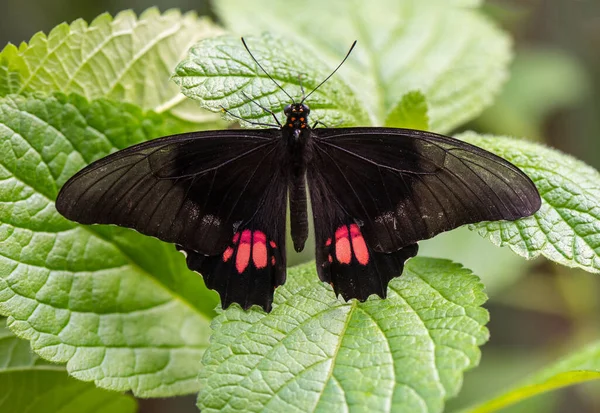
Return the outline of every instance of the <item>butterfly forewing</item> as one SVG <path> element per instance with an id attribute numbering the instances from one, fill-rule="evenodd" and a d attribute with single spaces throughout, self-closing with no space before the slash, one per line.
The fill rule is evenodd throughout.
<path id="1" fill-rule="evenodd" d="M 322 183 L 325 192 L 335 199 L 340 208 L 359 225 L 369 246 L 377 251 L 393 252 L 416 242 L 465 224 L 489 220 L 513 220 L 533 214 L 540 206 L 539 194 L 530 179 L 516 167 L 498 156 L 462 141 L 431 133 L 412 130 L 380 128 L 350 128 L 346 129 L 313 129 L 314 145 L 311 168 L 327 178 Z M 309 178 L 309 187 L 317 180 L 314 172 Z"/>
<path id="2" fill-rule="evenodd" d="M 203 132 L 172 136 L 143 143 L 110 155 L 86 167 L 65 184 L 58 197 L 55 207 L 67 218 L 85 224 L 115 224 L 135 229 L 140 232 L 209 255 L 221 253 L 233 234 L 234 224 L 250 220 L 256 212 L 271 181 L 265 170 L 281 169 L 281 155 L 277 131 L 259 130 L 241 132 L 225 131 Z"/>

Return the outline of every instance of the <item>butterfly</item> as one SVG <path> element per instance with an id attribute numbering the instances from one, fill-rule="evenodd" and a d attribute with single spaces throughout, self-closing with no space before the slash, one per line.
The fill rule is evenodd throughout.
<path id="1" fill-rule="evenodd" d="M 282 125 L 272 111 L 277 124 L 267 129 L 238 129 L 193 132 L 159 138 L 118 151 L 87 166 L 68 180 L 58 195 L 55 208 L 66 218 L 84 224 L 117 224 L 174 244 L 184 254 L 189 268 L 202 274 L 206 285 L 220 294 L 223 309 L 236 302 L 246 310 L 255 304 L 270 312 L 275 288 L 286 281 L 286 208 L 289 200 L 291 235 L 295 251 L 302 251 L 308 236 L 308 195 L 312 206 L 314 225 L 316 267 L 320 280 L 332 284 L 336 296 L 363 301 L 373 294 L 385 298 L 388 281 L 401 275 L 406 261 L 418 253 L 417 242 L 466 224 L 494 220 L 513 220 L 532 215 L 540 208 L 541 200 L 534 183 L 517 167 L 490 152 L 453 138 L 421 130 L 375 127 L 317 127 L 309 124 L 310 107 L 304 101 L 335 73 L 349 56 L 356 41 L 345 58 L 329 76 L 307 95 L 299 102 L 293 101 L 284 108 L 285 121 Z M 259 67 L 287 94 L 252 55 L 243 39 L 246 48 Z"/>

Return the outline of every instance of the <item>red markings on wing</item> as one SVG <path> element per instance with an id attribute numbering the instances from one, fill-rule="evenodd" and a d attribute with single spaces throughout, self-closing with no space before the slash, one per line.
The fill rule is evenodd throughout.
<path id="1" fill-rule="evenodd" d="M 267 237 L 265 233 L 258 230 L 254 231 L 247 229 L 240 232 L 236 232 L 233 236 L 232 241 L 233 245 L 226 248 L 222 256 L 223 262 L 228 262 L 235 255 L 235 266 L 238 273 L 242 274 L 248 267 L 252 263 L 256 269 L 263 269 L 267 267 L 269 255 L 268 245 L 274 250 L 277 244 L 272 240 L 267 243 Z M 276 261 L 275 256 L 271 256 L 271 265 L 275 265 Z"/>
<path id="2" fill-rule="evenodd" d="M 265 234 L 260 231 L 255 231 L 253 234 L 253 240 L 252 257 L 254 264 L 257 269 L 261 269 L 267 267 L 267 261 L 268 255 L 266 243 L 267 239 Z"/>
<path id="3" fill-rule="evenodd" d="M 233 253 L 233 248 L 231 247 L 227 247 L 223 254 L 223 261 L 226 262 L 232 257 Z"/>
<path id="4" fill-rule="evenodd" d="M 336 230 L 335 235 L 335 254 L 338 262 L 345 264 L 350 264 L 352 257 L 352 251 L 350 245 L 349 234 L 347 226 L 342 226 Z"/>
<path id="5" fill-rule="evenodd" d="M 244 230 L 241 235 L 237 249 L 236 260 L 236 268 L 239 274 L 244 272 L 247 267 L 249 263 L 251 248 L 252 232 L 249 230 Z"/>
<path id="6" fill-rule="evenodd" d="M 253 242 L 255 243 L 259 242 L 260 243 L 266 244 L 267 239 L 266 234 L 260 231 L 254 231 L 253 234 Z"/>
<path id="7" fill-rule="evenodd" d="M 366 265 L 369 260 L 369 253 L 364 239 L 359 228 L 355 223 L 350 226 L 350 232 L 353 251 L 356 258 L 358 262 L 362 265 Z"/>
<path id="8" fill-rule="evenodd" d="M 359 226 L 355 224 L 340 226 L 335 232 L 335 257 L 337 261 L 342 264 L 350 264 L 353 256 L 361 265 L 367 265 L 369 261 L 369 252 L 365 241 L 360 230 Z M 328 238 L 325 243 L 325 247 L 330 247 L 332 243 L 332 239 Z M 328 257 L 328 261 L 332 264 L 333 260 L 331 253 Z"/>

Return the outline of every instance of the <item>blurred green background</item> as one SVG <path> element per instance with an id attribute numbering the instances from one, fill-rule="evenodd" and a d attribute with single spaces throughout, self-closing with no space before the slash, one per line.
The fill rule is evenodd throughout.
<path id="1" fill-rule="evenodd" d="M 571 154 L 600 169 L 600 0 L 488 0 L 484 6 L 484 12 L 511 34 L 514 40 L 515 58 L 511 68 L 511 77 L 495 104 L 475 121 L 460 129 L 473 129 L 481 132 L 509 135 L 540 141 Z M 422 244 L 423 255 L 448 257 L 467 266 L 483 277 L 490 297 L 487 307 L 491 314 L 491 340 L 484 346 L 481 366 L 465 375 L 465 384 L 460 396 L 448 404 L 447 411 L 453 411 L 499 391 L 527 374 L 584 344 L 600 338 L 600 277 L 551 264 L 543 260 L 526 262 L 509 252 L 494 247 L 466 229 L 461 229 Z M 127 8 L 139 12 L 156 5 L 162 10 L 177 8 L 214 16 L 207 1 L 179 0 L 4 0 L 0 9 L 0 47 L 9 42 L 17 44 L 28 40 L 37 31 L 47 32 L 60 23 L 82 18 L 89 21 L 104 11 L 114 14 Z M 587 413 L 600 412 L 600 384 L 593 382 L 542 395 L 503 411 L 508 412 L 574 412 Z M 195 396 L 161 400 L 140 400 L 140 412 L 196 412 Z M 497 264 L 490 268 L 490 259 Z"/>

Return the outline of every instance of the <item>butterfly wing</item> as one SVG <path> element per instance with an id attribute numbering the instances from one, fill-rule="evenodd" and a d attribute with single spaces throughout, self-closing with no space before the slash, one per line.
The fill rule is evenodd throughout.
<path id="1" fill-rule="evenodd" d="M 384 297 L 388 279 L 400 275 L 402 267 L 400 261 L 416 254 L 416 242 L 465 224 L 489 220 L 512 220 L 533 214 L 540 206 L 540 197 L 533 183 L 523 172 L 505 160 L 482 149 L 455 139 L 431 133 L 405 129 L 371 128 L 325 129 L 313 129 L 313 153 L 307 174 L 314 214 L 316 231 L 317 261 L 321 279 L 333 282 L 335 287 L 347 298 L 355 297 L 363 299 L 374 292 Z M 366 273 L 379 280 L 377 288 L 361 278 Z M 393 258 L 396 264 L 384 263 L 382 258 L 389 261 Z M 365 284 L 365 292 L 359 284 Z M 390 269 L 396 273 L 388 275 Z"/>
<path id="2" fill-rule="evenodd" d="M 273 299 L 274 289 L 285 282 L 286 270 L 285 241 L 286 180 L 273 178 L 261 204 L 252 218 L 238 226 L 228 245 L 221 254 L 208 256 L 178 245 L 177 249 L 185 253 L 188 267 L 202 274 L 207 287 L 215 290 L 220 294 L 222 306 L 225 310 L 232 303 L 239 303 L 245 310 L 256 304 L 269 313 Z"/>
<path id="3" fill-rule="evenodd" d="M 336 294 L 340 294 L 347 300 L 354 298 L 364 301 L 373 293 L 385 299 L 388 282 L 402 273 L 405 261 L 417 254 L 418 248 L 416 242 L 389 253 L 377 251 L 373 248 L 373 243 L 367 241 L 363 233 L 364 227 L 357 224 L 358 220 L 348 213 L 344 206 L 346 198 L 338 198 L 331 191 L 331 184 L 328 176 L 320 174 L 318 168 L 309 169 L 307 175 L 314 219 L 317 271 L 320 279 L 331 284 Z"/>
<path id="4" fill-rule="evenodd" d="M 279 130 L 267 130 L 197 132 L 166 137 L 139 144 L 112 154 L 93 163 L 76 174 L 62 187 L 56 202 L 57 210 L 69 219 L 85 224 L 114 224 L 135 229 L 140 232 L 178 245 L 179 249 L 186 252 L 189 267 L 202 273 L 209 288 L 214 288 L 221 294 L 225 308 L 230 302 L 237 302 L 246 307 L 256 303 L 269 308 L 274 288 L 285 281 L 285 198 L 287 185 L 283 163 L 284 153 Z"/>

